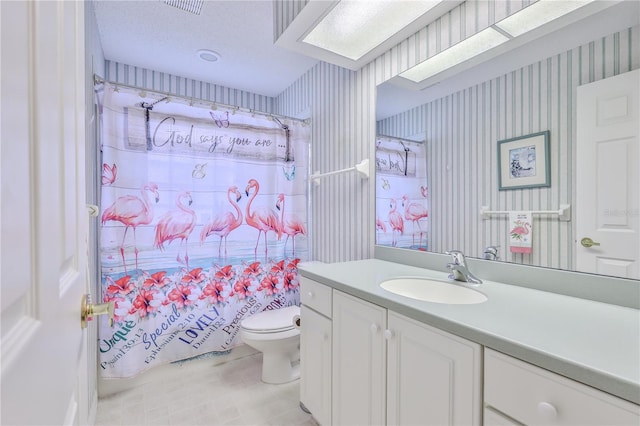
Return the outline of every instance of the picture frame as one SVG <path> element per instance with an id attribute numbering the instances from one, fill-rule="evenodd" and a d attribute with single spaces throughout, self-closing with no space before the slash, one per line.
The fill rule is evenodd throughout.
<path id="1" fill-rule="evenodd" d="M 499 190 L 527 189 L 531 188 L 550 187 L 550 130 L 497 141 Z"/>

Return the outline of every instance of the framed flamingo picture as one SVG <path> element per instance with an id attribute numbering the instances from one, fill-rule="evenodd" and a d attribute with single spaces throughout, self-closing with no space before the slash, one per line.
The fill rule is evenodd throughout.
<path id="1" fill-rule="evenodd" d="M 498 168 L 499 190 L 524 189 L 550 186 L 550 134 L 548 130 L 532 134 L 498 141 Z"/>

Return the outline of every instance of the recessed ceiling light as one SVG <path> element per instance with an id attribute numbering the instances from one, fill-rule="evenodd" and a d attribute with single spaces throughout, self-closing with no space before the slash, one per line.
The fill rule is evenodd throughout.
<path id="1" fill-rule="evenodd" d="M 541 0 L 528 6 L 516 13 L 506 18 L 495 24 L 499 28 L 515 37 L 523 34 L 573 11 L 593 1 L 594 0 L 582 0 L 562 1 L 556 0 L 552 1 L 548 0 Z"/>
<path id="2" fill-rule="evenodd" d="M 489 27 L 483 30 L 424 61 L 400 74 L 400 76 L 416 82 L 420 82 L 441 72 L 447 69 L 470 59 L 499 45 L 509 40 L 509 38 L 500 32 L 491 27 Z"/>
<path id="3" fill-rule="evenodd" d="M 357 60 L 405 27 L 417 18 L 439 4 L 442 0 L 420 1 L 377 0 L 362 1 L 358 0 L 342 0 L 336 4 L 308 34 L 304 37 L 303 42 L 328 50 L 353 60 Z"/>
<path id="4" fill-rule="evenodd" d="M 209 62 L 215 62 L 219 60 L 220 59 L 220 55 L 216 52 L 212 50 L 206 49 L 201 49 L 197 51 L 198 57 L 203 60 Z"/>
<path id="5" fill-rule="evenodd" d="M 274 43 L 278 46 L 293 50 L 307 56 L 352 70 L 358 70 L 392 48 L 423 29 L 461 4 L 466 0 L 306 0 L 304 6 Z M 350 17 L 343 16 L 341 12 L 347 12 Z"/>
<path id="6" fill-rule="evenodd" d="M 579 0 L 538 0 L 533 3 L 474 35 L 435 55 L 399 74 L 399 78 L 393 78 L 398 85 L 406 88 L 423 90 L 432 85 L 482 62 L 496 57 L 500 54 L 524 45 L 540 37 L 550 34 L 566 25 L 577 22 L 582 19 L 620 2 L 608 1 Z"/>

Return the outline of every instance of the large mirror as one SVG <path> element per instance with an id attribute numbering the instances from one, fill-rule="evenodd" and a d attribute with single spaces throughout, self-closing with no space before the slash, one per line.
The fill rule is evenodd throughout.
<path id="1" fill-rule="evenodd" d="M 447 73 L 448 77 L 435 80 L 424 90 L 408 90 L 397 76 L 377 87 L 377 96 L 376 233 L 377 244 L 438 252 L 459 249 L 468 256 L 559 269 L 639 279 L 638 257 L 640 252 L 638 198 L 640 179 L 632 164 L 639 160 L 637 132 L 635 138 L 636 150 L 629 159 L 616 145 L 598 152 L 600 169 L 587 172 L 583 163 L 584 137 L 592 131 L 578 114 L 585 100 L 578 101 L 577 87 L 635 71 L 640 67 L 640 26 L 637 1 L 615 2 L 598 12 L 465 70 Z M 514 172 L 514 166 L 528 171 L 534 163 L 550 172 L 550 184 L 510 188 L 499 185 L 502 174 Z M 583 238 L 591 238 L 597 244 L 598 238 L 581 227 L 587 220 L 614 231 L 614 244 L 589 245 Z M 638 129 L 638 106 L 624 105 L 613 97 L 602 117 L 620 108 L 635 115 L 635 125 Z M 609 246 L 619 245 L 618 235 L 636 233 L 622 254 L 608 255 Z M 529 233 L 530 246 L 524 250 L 514 248 L 520 231 Z M 402 159 L 404 150 L 407 162 L 394 172 L 388 170 L 392 157 Z M 403 232 L 394 232 L 392 222 L 399 212 L 404 222 Z M 408 208 L 418 204 L 428 212 L 416 220 Z M 597 182 L 598 190 L 589 188 L 592 175 L 606 175 L 610 178 Z M 548 146 L 534 144 L 535 136 L 547 132 Z M 601 199 L 595 218 L 590 208 L 596 197 Z M 609 190 L 602 190 L 604 184 L 615 184 Z M 535 145 L 538 151 L 531 156 L 531 147 Z M 528 221 L 533 225 L 517 228 Z"/>

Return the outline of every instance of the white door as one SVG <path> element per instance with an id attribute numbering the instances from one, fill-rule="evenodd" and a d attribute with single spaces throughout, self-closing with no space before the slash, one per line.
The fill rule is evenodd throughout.
<path id="1" fill-rule="evenodd" d="M 385 425 L 386 411 L 386 345 L 383 335 L 386 325 L 386 309 L 335 290 L 333 294 L 332 334 L 333 338 L 332 393 L 332 424 L 337 426 L 366 425 Z"/>
<path id="2" fill-rule="evenodd" d="M 576 269 L 581 271 L 636 279 L 640 278 L 640 136 L 640 70 L 636 70 L 579 87 L 577 93 L 577 131 L 576 210 L 577 252 Z M 584 238 L 589 238 L 598 245 L 592 245 Z"/>
<path id="3" fill-rule="evenodd" d="M 0 5 L 1 77 L 0 224 L 1 228 L 0 303 L 1 329 L 0 340 L 1 424 L 86 424 L 86 407 L 82 407 L 84 397 L 77 389 L 86 390 L 86 383 L 81 383 L 85 367 L 85 335 L 80 326 L 80 300 L 85 288 L 87 210 L 85 204 L 84 145 L 84 4 L 76 1 L 1 1 Z"/>

